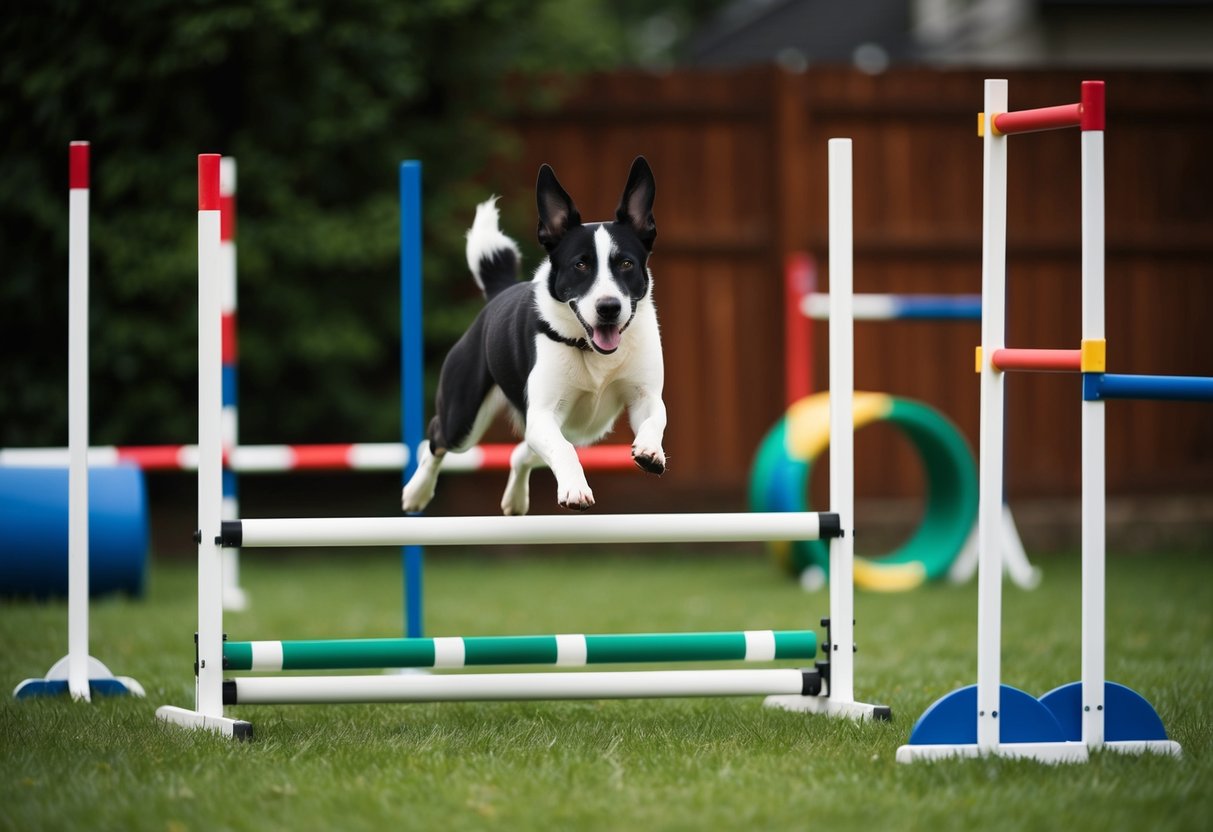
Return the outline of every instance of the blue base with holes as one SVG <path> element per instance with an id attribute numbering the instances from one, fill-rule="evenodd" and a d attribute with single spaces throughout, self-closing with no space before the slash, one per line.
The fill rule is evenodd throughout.
<path id="1" fill-rule="evenodd" d="M 1149 702 L 1132 689 L 1114 682 L 1105 682 L 1104 699 L 1104 740 L 1110 742 L 1123 741 L 1164 740 L 1168 739 L 1162 720 Z M 1040 701 L 1054 716 L 1061 728 L 1066 741 L 1082 741 L 1082 682 L 1074 682 L 1058 687 L 1041 697 Z"/>
<path id="2" fill-rule="evenodd" d="M 913 727 L 909 740 L 909 745 L 977 745 L 977 685 L 971 685 L 949 693 L 932 704 L 920 717 Z M 1066 737 L 1061 726 L 1051 710 L 1030 694 L 1008 685 L 1000 685 L 1000 743 L 1035 743 L 1064 742 Z"/>

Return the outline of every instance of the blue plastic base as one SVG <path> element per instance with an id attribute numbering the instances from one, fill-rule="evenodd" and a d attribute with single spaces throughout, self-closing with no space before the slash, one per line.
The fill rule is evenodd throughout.
<path id="1" fill-rule="evenodd" d="M 57 697 L 69 695 L 67 680 L 43 679 L 31 679 L 20 684 L 14 692 L 14 698 L 20 700 L 36 698 Z M 134 693 L 125 683 L 115 678 L 89 679 L 90 693 L 95 696 L 142 695 Z"/>
<path id="2" fill-rule="evenodd" d="M 977 685 L 971 685 L 949 693 L 932 704 L 920 717 L 913 727 L 909 740 L 909 745 L 977 745 Z M 999 722 L 1000 720 L 1000 743 L 1045 743 L 1062 742 L 1066 739 L 1061 726 L 1050 710 L 1034 697 L 1014 687 L 1002 685 L 1000 689 Z"/>
<path id="3" fill-rule="evenodd" d="M 1112 682 L 1105 682 L 1104 699 L 1104 740 L 1110 742 L 1122 741 L 1167 740 L 1167 735 L 1161 719 L 1151 704 L 1142 696 L 1128 687 Z M 1040 698 L 1040 702 L 1050 710 L 1061 728 L 1065 739 L 1069 741 L 1080 741 L 1082 737 L 1082 682 L 1074 682 L 1054 689 Z"/>

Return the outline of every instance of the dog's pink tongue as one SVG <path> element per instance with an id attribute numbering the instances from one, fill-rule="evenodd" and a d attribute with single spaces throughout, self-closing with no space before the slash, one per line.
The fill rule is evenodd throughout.
<path id="1" fill-rule="evenodd" d="M 595 327 L 593 333 L 593 341 L 596 347 L 605 352 L 609 352 L 617 349 L 621 341 L 621 331 L 619 327 L 615 325 Z"/>

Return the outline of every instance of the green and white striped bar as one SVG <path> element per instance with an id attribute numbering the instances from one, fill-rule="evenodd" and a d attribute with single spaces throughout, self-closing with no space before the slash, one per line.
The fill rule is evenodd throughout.
<path id="1" fill-rule="evenodd" d="M 358 676 L 260 676 L 232 678 L 223 682 L 224 705 L 471 701 L 566 700 L 764 695 L 802 697 L 806 700 L 817 700 L 823 686 L 817 669 L 766 668 L 757 669 L 555 672 L 422 675 L 418 674 Z"/>
<path id="2" fill-rule="evenodd" d="M 628 543 L 808 541 L 842 536 L 837 513 L 793 512 L 787 513 L 726 513 L 532 516 L 316 518 L 250 519 L 223 522 L 218 542 L 225 547 L 283 547 L 535 544 L 621 544 Z"/>
<path id="3" fill-rule="evenodd" d="M 684 633 L 605 634 L 590 635 L 576 634 L 509 636 L 226 642 L 223 647 L 224 669 L 235 671 L 328 670 L 362 668 L 458 668 L 476 666 L 532 664 L 576 667 L 596 664 L 694 661 L 737 661 L 760 662 L 790 659 L 812 659 L 818 650 L 815 631 L 756 631 Z"/>

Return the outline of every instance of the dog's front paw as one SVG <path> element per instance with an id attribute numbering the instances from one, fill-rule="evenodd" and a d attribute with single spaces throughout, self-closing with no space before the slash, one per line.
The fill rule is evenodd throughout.
<path id="1" fill-rule="evenodd" d="M 644 448 L 634 445 L 632 449 L 633 460 L 638 467 L 646 472 L 660 476 L 666 471 L 666 462 L 664 452 L 659 448 Z"/>
<path id="2" fill-rule="evenodd" d="M 588 486 L 583 486 L 566 489 L 560 489 L 558 495 L 558 502 L 561 507 L 570 510 L 583 512 L 589 510 L 594 504 L 594 498 Z"/>
<path id="3" fill-rule="evenodd" d="M 405 513 L 414 513 L 423 511 L 435 495 L 435 490 L 432 486 L 428 488 L 420 487 L 411 482 L 403 488 L 401 501 L 402 509 Z"/>

